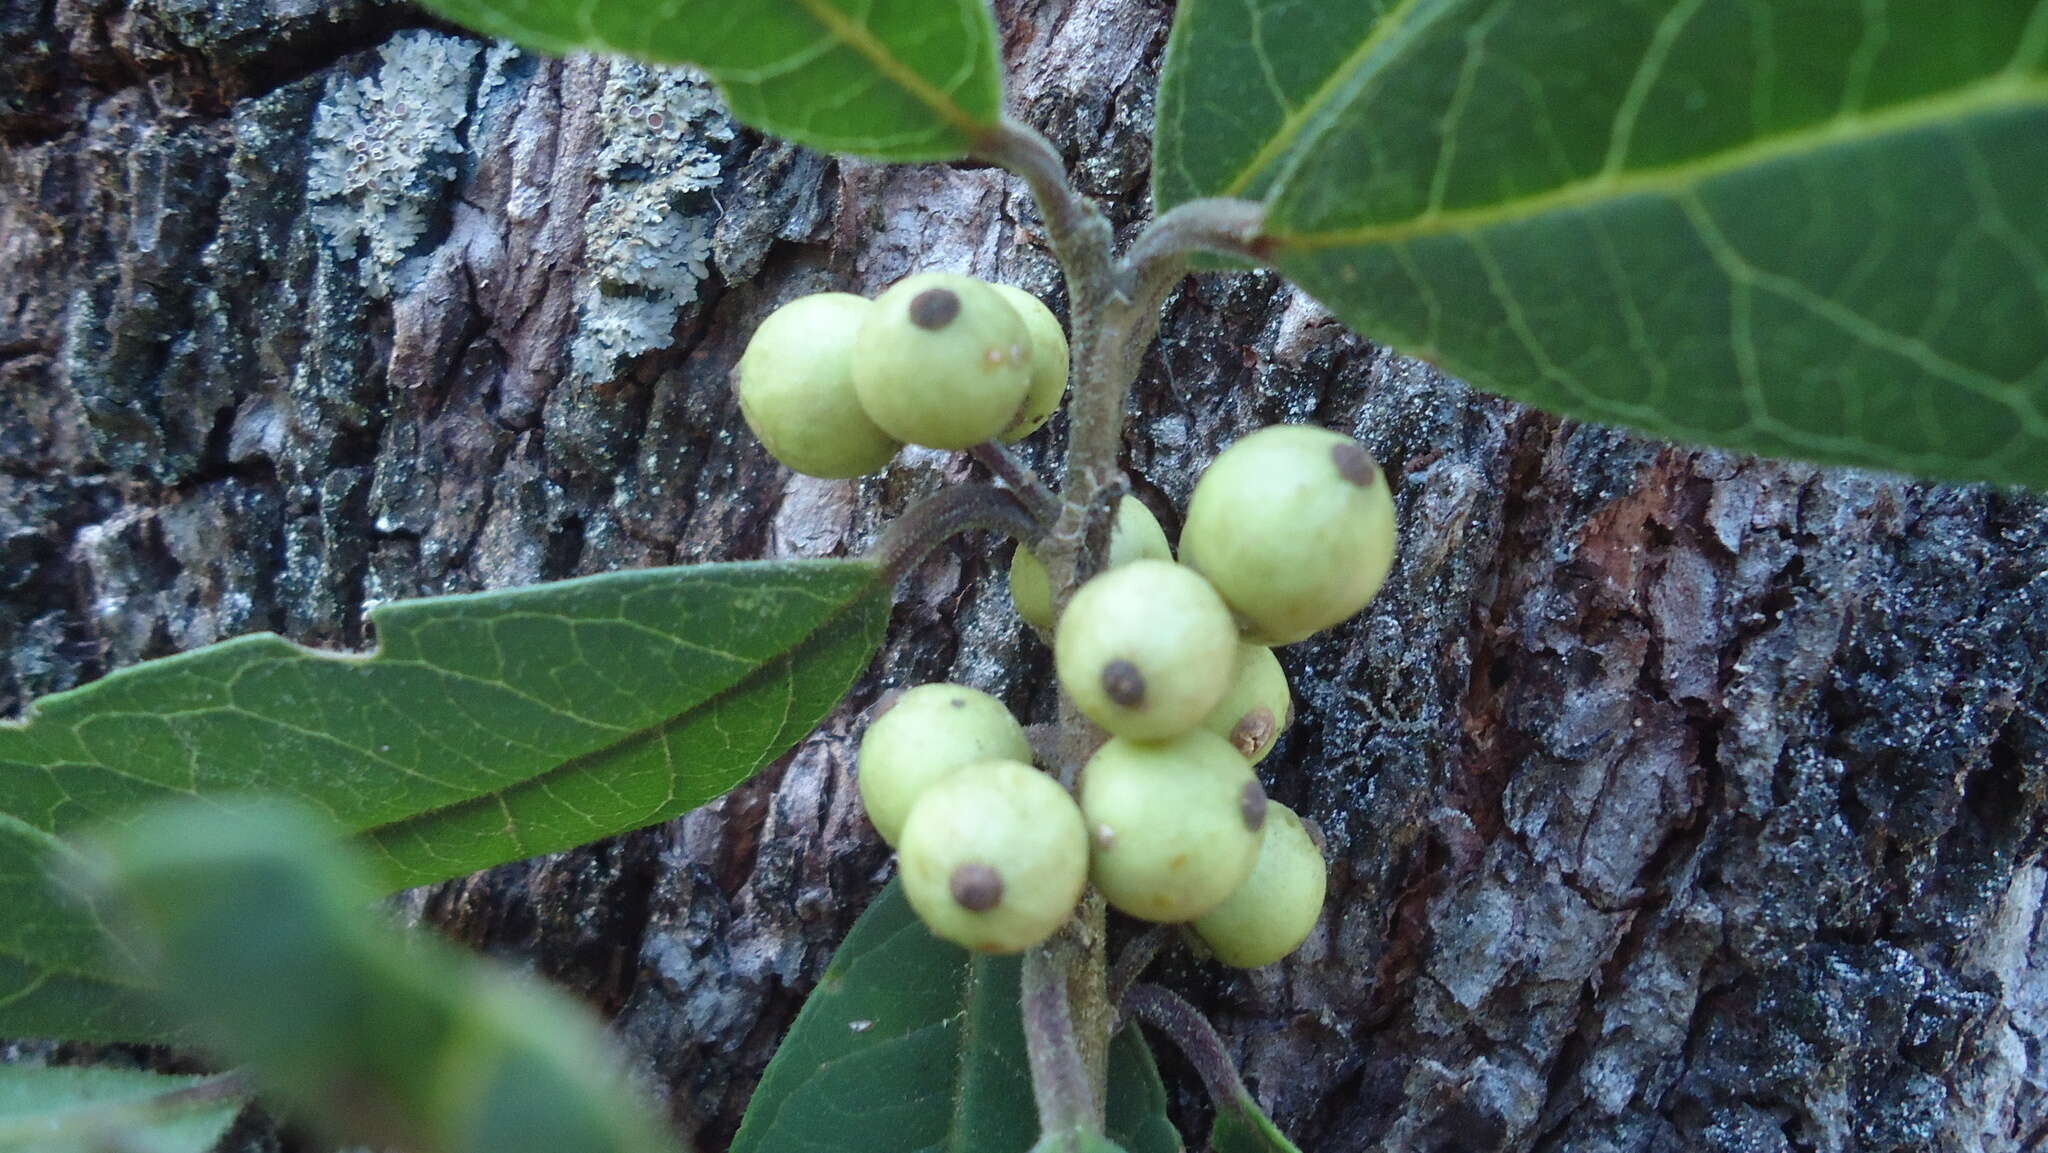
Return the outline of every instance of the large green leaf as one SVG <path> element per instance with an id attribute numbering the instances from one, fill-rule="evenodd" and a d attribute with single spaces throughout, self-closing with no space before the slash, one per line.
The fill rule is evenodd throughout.
<path id="1" fill-rule="evenodd" d="M 473 29 L 552 54 L 583 50 L 617 53 L 654 63 L 697 65 L 719 83 L 735 116 L 758 129 L 815 148 L 903 162 L 964 157 L 1002 114 L 1003 88 L 996 30 L 987 0 L 425 0 L 426 6 Z"/>
<path id="2" fill-rule="evenodd" d="M 2048 216 L 2038 209 L 2048 178 L 2048 9 L 2035 0 L 1793 0 L 1765 5 L 1741 0 L 1425 0 L 1326 6 L 1304 0 L 1182 0 L 1163 86 L 1158 183 L 1162 206 L 1199 194 L 1268 197 L 1270 259 L 1360 331 L 1490 389 L 1556 411 L 1745 450 L 2048 488 Z"/>
<path id="3" fill-rule="evenodd" d="M 154 806 L 126 826 L 98 835 L 93 877 L 104 887 L 123 939 L 133 938 L 164 1003 L 211 1053 L 246 1069 L 291 1118 L 314 1125 L 330 1142 L 433 1153 L 677 1153 L 678 1146 L 649 1104 L 634 1092 L 596 1017 L 571 997 L 426 934 L 396 931 L 371 903 L 380 885 L 367 855 L 342 842 L 344 831 L 305 809 L 269 800 L 185 800 Z"/>
<path id="4" fill-rule="evenodd" d="M 205 1153 L 214 1148 L 243 1105 L 241 1099 L 223 1099 L 198 1090 L 207 1079 L 114 1069 L 0 1065 L 0 1153 L 105 1153 L 108 1149 L 132 1153 Z"/>
<path id="5" fill-rule="evenodd" d="M 380 850 L 392 889 L 440 880 L 659 822 L 718 796 L 785 751 L 834 705 L 880 644 L 891 593 L 875 567 L 861 561 L 715 565 L 618 573 L 511 591 L 395 603 L 372 614 L 380 648 L 368 657 L 316 653 L 270 635 L 245 638 L 119 671 L 78 690 L 44 699 L 23 723 L 0 725 L 0 898 L 11 915 L 0 920 L 0 1034 L 143 1040 L 163 1035 L 126 984 L 128 967 L 106 955 L 90 907 L 61 898 L 45 877 L 64 874 L 60 836 L 160 798 L 258 792 L 308 803 Z"/>
<path id="6" fill-rule="evenodd" d="M 731 1153 L 864 1153 L 877 1149 L 1027 1153 L 1039 1138 L 1019 1010 L 1019 960 L 974 956 L 929 934 L 892 880 L 850 932 L 765 1072 L 733 1144 Z M 1108 1136 L 1131 1153 L 1179 1153 L 1179 1139 L 1165 1117 L 1165 1093 L 1143 1040 L 1128 1029 L 1112 1044 Z"/>

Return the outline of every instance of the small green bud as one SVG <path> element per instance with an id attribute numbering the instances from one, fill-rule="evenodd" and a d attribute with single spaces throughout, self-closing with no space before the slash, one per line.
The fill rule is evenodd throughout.
<path id="1" fill-rule="evenodd" d="M 1202 728 L 1170 741 L 1151 745 L 1113 737 L 1087 763 L 1080 781 L 1079 802 L 1091 843 L 1091 877 L 1109 903 L 1129 915 L 1160 922 L 1184 922 L 1206 915 L 1235 892 L 1255 865 L 1263 835 L 1267 805 L 1264 791 L 1242 757 L 1224 740 Z"/>
<path id="2" fill-rule="evenodd" d="M 1322 851 L 1303 821 L 1286 806 L 1273 802 L 1268 805 L 1268 828 L 1255 866 L 1242 885 L 1219 906 L 1193 923 L 1193 930 L 1224 963 L 1243 968 L 1255 968 L 1274 963 L 1294 951 L 1306 939 L 1319 918 L 1326 891 L 1327 871 Z"/>
<path id="3" fill-rule="evenodd" d="M 934 935 L 983 953 L 1018 953 L 1044 941 L 1068 919 L 1081 895 L 1087 880 L 1088 843 L 1079 808 L 1057 780 L 1017 760 L 991 760 L 965 766 L 933 785 L 917 802 L 904 825 L 898 859 L 906 897 Z"/>
<path id="4" fill-rule="evenodd" d="M 1077 590 L 1055 631 L 1055 665 L 1058 678 L 1081 712 L 1113 734 L 1137 740 L 1161 740 L 1197 727 L 1228 691 L 1237 662 L 1237 633 L 1227 608 L 1208 583 L 1193 571 L 1167 561 L 1145 559 L 1098 574 Z"/>
<path id="5" fill-rule="evenodd" d="M 1017 419 L 1000 435 L 1005 442 L 1017 442 L 1040 428 L 1061 406 L 1068 384 L 1070 367 L 1068 341 L 1060 323 L 1048 307 L 1036 296 L 1010 285 L 992 284 L 993 289 L 1018 313 L 1030 336 L 1032 353 L 1030 388 Z"/>
<path id="6" fill-rule="evenodd" d="M 1115 568 L 1140 559 L 1172 560 L 1172 550 L 1163 530 L 1148 508 L 1134 496 L 1126 495 L 1120 501 L 1112 528 L 1107 567 Z M 1038 629 L 1050 629 L 1053 624 L 1050 579 L 1042 563 L 1026 546 L 1019 543 L 1013 555 L 1009 576 L 1011 593 L 1019 616 Z"/>
<path id="7" fill-rule="evenodd" d="M 921 685 L 904 692 L 870 724 L 861 740 L 857 759 L 859 792 L 870 820 L 887 844 L 898 845 L 905 820 L 919 797 L 932 785 L 963 765 L 996 758 L 1029 762 L 1033 756 L 1023 728 L 999 700 L 974 688 L 948 683 Z"/>
<path id="8" fill-rule="evenodd" d="M 746 423 L 775 459 L 801 474 L 844 479 L 881 470 L 901 447 L 869 418 L 856 393 L 850 372 L 856 331 L 873 306 L 861 297 L 844 293 L 821 293 L 798 298 L 777 309 L 756 330 L 739 361 L 736 372 L 738 398 Z"/>
<path id="9" fill-rule="evenodd" d="M 1395 512 L 1386 477 L 1363 447 L 1349 437 L 1311 426 L 1283 425 L 1265 428 L 1240 440 L 1218 456 L 1193 490 L 1181 539 L 1181 561 L 1205 575 L 1243 621 L 1249 638 L 1267 644 L 1290 644 L 1356 615 L 1380 588 L 1392 566 L 1396 548 Z"/>
<path id="10" fill-rule="evenodd" d="M 1230 688 L 1223 699 L 1203 721 L 1204 727 L 1229 741 L 1248 762 L 1255 765 L 1264 758 L 1293 719 L 1292 698 L 1286 675 L 1272 649 L 1245 641 L 1239 647 L 1236 671 Z"/>
<path id="11" fill-rule="evenodd" d="M 967 276 L 927 272 L 905 278 L 875 300 L 855 339 L 851 374 L 861 403 L 874 424 L 899 440 L 936 449 L 964 449 L 995 438 L 1017 418 L 1031 385 L 1032 343 L 1024 321 L 992 286 Z"/>

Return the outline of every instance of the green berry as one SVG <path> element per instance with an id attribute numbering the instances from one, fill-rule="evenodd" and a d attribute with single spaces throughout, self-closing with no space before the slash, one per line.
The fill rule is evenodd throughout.
<path id="1" fill-rule="evenodd" d="M 1265 825 L 1266 795 L 1245 761 L 1226 741 L 1205 729 L 1196 729 L 1173 741 L 1149 744 L 1113 737 L 1087 762 L 1080 781 L 1079 800 L 1091 843 L 1091 877 L 1109 903 L 1129 915 L 1160 922 L 1186 922 L 1209 913 L 1235 892 L 1255 866 Z"/>
<path id="2" fill-rule="evenodd" d="M 1231 687 L 1223 699 L 1203 721 L 1204 727 L 1229 741 L 1249 763 L 1256 764 L 1263 759 L 1292 720 L 1292 700 L 1287 678 L 1271 648 L 1243 641 L 1239 647 L 1236 669 Z"/>
<path id="3" fill-rule="evenodd" d="M 1115 568 L 1140 559 L 1172 560 L 1172 550 L 1163 530 L 1148 508 L 1134 496 L 1125 495 L 1119 504 L 1110 537 L 1108 567 Z M 1039 629 L 1050 629 L 1053 624 L 1050 581 L 1042 562 L 1021 542 L 1014 552 L 1009 575 L 1011 592 L 1019 617 Z"/>
<path id="4" fill-rule="evenodd" d="M 1016 953 L 1042 942 L 1067 921 L 1080 897 L 1087 879 L 1088 843 L 1080 811 L 1065 789 L 1054 779 L 1017 760 L 990 760 L 962 767 L 927 790 L 910 812 L 899 848 L 900 870 L 907 899 L 935 935 L 981 953 Z"/>
<path id="5" fill-rule="evenodd" d="M 1067 389 L 1070 365 L 1068 341 L 1060 323 L 1048 307 L 1036 296 L 1010 285 L 992 284 L 993 289 L 1016 311 L 1029 333 L 1032 349 L 1030 386 L 1022 408 L 1015 420 L 1001 435 L 1002 440 L 1010 442 L 1021 440 L 1042 426 L 1060 407 Z"/>
<path id="6" fill-rule="evenodd" d="M 871 421 L 856 394 L 851 373 L 855 335 L 873 306 L 860 297 L 844 293 L 821 293 L 798 298 L 777 309 L 758 327 L 738 363 L 736 373 L 739 402 L 747 424 L 775 459 L 797 472 L 817 477 L 846 478 L 878 471 L 892 459 L 901 445 Z"/>
<path id="7" fill-rule="evenodd" d="M 1192 924 L 1195 932 L 1223 962 L 1241 968 L 1255 968 L 1274 963 L 1294 951 L 1304 941 L 1318 920 L 1326 892 L 1326 864 L 1316 839 L 1297 815 L 1276 802 L 1269 804 L 1266 835 L 1251 874 L 1227 900 Z"/>
<path id="8" fill-rule="evenodd" d="M 1352 439 L 1324 429 L 1298 425 L 1267 427 L 1241 440 L 1219 455 L 1198 483 L 1189 504 L 1181 541 L 1181 560 L 1207 577 L 1246 625 L 1247 636 L 1265 644 L 1290 644 L 1355 615 L 1374 596 L 1389 573 L 1396 550 L 1395 516 L 1387 479 L 1367 451 Z"/>
<path id="9" fill-rule="evenodd" d="M 888 709 L 870 723 L 861 740 L 857 759 L 859 792 L 871 822 L 887 843 L 897 846 L 906 819 L 918 798 L 934 784 L 963 765 L 990 759 L 1031 760 L 1031 751 L 1023 729 L 1000 701 L 976 689 L 948 682 L 917 686 L 900 695 Z"/>
<path id="10" fill-rule="evenodd" d="M 967 276 L 927 272 L 902 280 L 875 300 L 855 339 L 852 375 L 861 404 L 875 424 L 898 440 L 937 449 L 963 449 L 995 438 L 1016 420 L 1031 386 L 1032 345 L 1025 322 L 991 285 Z"/>
<path id="11" fill-rule="evenodd" d="M 1197 727 L 1228 691 L 1236 668 L 1238 637 L 1226 604 L 1199 574 L 1166 560 L 1144 559 L 1096 575 L 1075 593 L 1057 627 L 1054 646 L 1057 677 L 1082 713 L 1115 735 L 1138 740 L 1162 740 Z"/>

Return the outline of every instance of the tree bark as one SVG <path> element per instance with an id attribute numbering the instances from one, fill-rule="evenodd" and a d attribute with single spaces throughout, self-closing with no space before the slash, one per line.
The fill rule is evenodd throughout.
<path id="1" fill-rule="evenodd" d="M 1270 275 L 1199 276 L 1177 294 L 1133 402 L 1127 461 L 1136 490 L 1170 528 L 1214 449 L 1267 422 L 1308 420 L 1361 435 L 1396 480 L 1404 548 L 1394 579 L 1363 618 L 1283 653 L 1300 717 L 1263 769 L 1271 792 L 1327 829 L 1333 870 L 1326 918 L 1297 957 L 1246 975 L 1172 957 L 1162 978 L 1214 1013 L 1258 1097 L 1307 1150 L 2026 1150 L 2048 1136 L 2048 868 L 2041 862 L 2048 748 L 2048 513 L 2036 499 L 1683 449 L 1527 412 L 1370 344 Z M 782 300 L 826 288 L 872 293 L 914 268 L 965 270 L 1060 297 L 1034 211 L 1018 183 L 988 168 L 837 163 L 738 129 L 696 79 L 603 60 L 546 60 L 467 38 L 379 0 L 0 0 L 0 709 L 143 659 L 266 628 L 315 645 L 362 647 L 374 603 L 655 564 L 858 552 L 909 498 L 974 475 L 964 458 L 911 450 L 883 477 L 845 484 L 791 477 L 746 436 L 726 378 L 750 330 Z M 1031 716 L 1051 710 L 1049 658 L 1009 609 L 1000 552 L 973 538 L 944 549 L 904 583 L 889 647 L 843 707 L 784 762 L 725 799 L 666 826 L 411 895 L 412 913 L 563 984 L 607 1011 L 683 1128 L 711 1150 L 726 1142 L 778 1037 L 889 864 L 850 787 L 861 714 L 889 687 L 948 677 L 991 689 Z M 1002 0 L 1013 110 L 1048 133 L 1126 233 L 1144 218 L 1152 94 L 1170 10 L 1149 0 Z M 1185 1067 L 1166 1059 L 1187 1119 L 1203 1124 Z M 1060 421 L 1024 449 L 1048 468 L 1065 433 Z M 249 1121 L 234 1140 L 269 1148 L 278 1138 Z"/>

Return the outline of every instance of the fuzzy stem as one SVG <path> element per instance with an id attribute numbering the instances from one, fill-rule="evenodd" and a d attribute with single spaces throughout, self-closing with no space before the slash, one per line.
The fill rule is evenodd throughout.
<path id="1" fill-rule="evenodd" d="M 1193 1005 L 1169 990 L 1149 984 L 1136 984 L 1123 995 L 1122 1004 L 1126 1011 L 1167 1036 L 1193 1065 L 1218 1108 L 1231 1108 L 1246 1095 L 1246 1090 L 1220 1036 L 1211 1024 Z"/>
<path id="2" fill-rule="evenodd" d="M 880 564 L 889 582 L 897 581 L 947 539 L 962 532 L 979 529 L 997 531 L 1028 543 L 1038 539 L 1043 528 L 1029 513 L 1016 494 L 991 485 L 966 485 L 942 490 L 916 502 L 892 523 L 868 555 Z"/>
<path id="3" fill-rule="evenodd" d="M 984 466 L 1011 491 L 1015 493 L 1033 517 L 1039 521 L 1041 530 L 1050 528 L 1060 512 L 1059 498 L 1044 482 L 1035 471 L 1005 445 L 997 441 L 990 441 L 969 449 L 970 455 Z"/>
<path id="4" fill-rule="evenodd" d="M 1073 948 L 1056 943 L 1028 951 L 1021 964 L 1022 1014 L 1035 1097 L 1042 1130 L 1047 1133 L 1100 1132 L 1103 1124 L 1102 1096 L 1085 1063 L 1075 1030 L 1069 993 Z"/>
<path id="5" fill-rule="evenodd" d="M 1136 984 L 1138 978 L 1170 941 L 1173 930 L 1168 926 L 1155 924 L 1150 926 L 1137 937 L 1130 940 L 1111 968 L 1108 981 L 1108 996 L 1112 1003 L 1121 1004 L 1128 990 Z"/>

